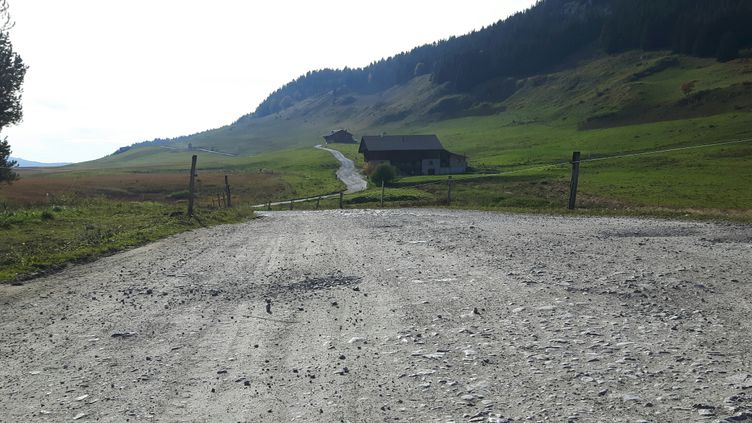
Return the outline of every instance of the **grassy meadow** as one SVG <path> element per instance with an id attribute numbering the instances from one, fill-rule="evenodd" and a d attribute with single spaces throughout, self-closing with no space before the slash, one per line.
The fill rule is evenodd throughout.
<path id="1" fill-rule="evenodd" d="M 224 193 L 224 176 L 228 175 L 234 203 L 247 205 L 282 199 L 340 191 L 344 186 L 335 176 L 339 164 L 328 152 L 307 148 L 273 152 L 262 155 L 246 157 L 228 157 L 202 152 L 177 151 L 153 148 L 124 152 L 123 157 L 111 156 L 92 162 L 57 168 L 19 170 L 21 179 L 11 185 L 0 187 L 0 207 L 12 208 L 22 206 L 45 205 L 54 203 L 59 200 L 100 198 L 129 201 L 152 201 L 170 203 L 186 199 L 191 158 L 192 154 L 198 154 L 196 188 L 197 202 L 210 206 L 216 195 Z"/>
<path id="2" fill-rule="evenodd" d="M 239 207 L 231 209 L 212 209 L 198 206 L 194 218 L 189 219 L 184 216 L 185 209 L 182 205 L 148 201 L 120 201 L 101 199 L 58 200 L 54 205 L 25 207 L 12 210 L 0 210 L 0 231 L 3 241 L 0 245 L 0 281 L 19 281 L 64 267 L 66 263 L 85 261 L 128 248 L 138 246 L 174 234 L 203 226 L 236 222 L 253 217 L 253 211 L 247 207 Z"/>
<path id="3" fill-rule="evenodd" d="M 455 205 L 468 208 L 542 210 L 564 213 L 567 200 L 572 151 L 581 151 L 582 157 L 578 201 L 582 213 L 636 214 L 725 218 L 752 222 L 752 193 L 747 188 L 752 182 L 752 59 L 742 59 L 722 64 L 713 60 L 684 57 L 659 52 L 643 53 L 632 52 L 617 56 L 606 56 L 560 72 L 527 79 L 513 96 L 492 107 L 501 111 L 489 115 L 409 122 L 399 128 L 378 128 L 388 133 L 436 133 L 449 151 L 467 155 L 471 173 L 454 176 Z M 587 160 L 726 142 L 734 140 L 750 140 L 739 143 L 596 161 Z M 445 176 L 402 177 L 391 189 L 447 180 Z M 334 145 L 344 154 L 362 165 L 362 158 L 354 145 Z M 681 87 L 688 82 L 693 82 L 693 90 L 686 94 Z M 421 188 L 428 193 L 436 190 L 431 186 Z M 436 194 L 435 204 L 446 196 Z M 446 182 L 436 184 L 446 191 Z"/>
<path id="4" fill-rule="evenodd" d="M 10 185 L 0 185 L 0 271 L 0 281 L 18 281 L 63 267 L 65 263 L 84 261 L 106 254 L 147 243 L 173 234 L 203 226 L 237 222 L 254 217 L 250 204 L 337 191 L 343 186 L 334 176 L 339 163 L 327 152 L 311 149 L 299 149 L 249 157 L 229 157 L 199 152 L 196 186 L 196 211 L 194 219 L 186 219 L 190 159 L 193 152 L 179 152 L 162 149 L 154 149 L 146 154 L 142 151 L 125 152 L 126 162 L 114 161 L 109 157 L 102 160 L 107 165 L 86 163 L 60 168 L 36 169 L 19 169 L 21 179 Z M 228 210 L 218 206 L 217 196 L 223 194 L 225 174 L 229 180 L 233 197 L 233 208 Z"/>
<path id="5" fill-rule="evenodd" d="M 689 147 L 752 138 L 752 59 L 740 59 L 725 63 L 658 52 L 631 52 L 619 55 L 590 58 L 552 73 L 518 80 L 516 92 L 508 98 L 491 100 L 471 110 L 450 110 L 442 115 L 427 113 L 447 98 L 446 88 L 433 86 L 424 76 L 380 94 L 357 97 L 343 106 L 329 95 L 303 101 L 285 112 L 202 133 L 168 147 L 141 147 L 101 159 L 60 168 L 20 170 L 21 180 L 0 189 L 0 280 L 12 280 L 155 239 L 201 225 L 238 221 L 252 216 L 248 205 L 333 193 L 345 188 L 335 175 L 339 163 L 327 152 L 312 148 L 330 128 L 350 128 L 355 135 L 436 133 L 448 150 L 468 156 L 470 172 L 453 176 L 452 203 L 447 202 L 447 176 L 403 177 L 385 189 L 385 207 L 434 206 L 471 209 L 603 215 L 641 215 L 752 222 L 752 142 L 683 149 Z M 200 220 L 188 220 L 176 213 L 185 210 L 191 154 L 198 154 L 197 200 Z M 572 151 L 582 152 L 577 211 L 566 211 Z M 371 187 L 366 191 L 345 196 L 345 208 L 380 207 L 380 188 Z M 218 209 L 215 198 L 224 191 L 224 175 L 228 175 L 236 210 Z M 333 144 L 360 167 L 364 164 L 357 145 Z M 187 144 L 237 155 L 231 156 L 188 150 Z M 320 200 L 319 208 L 338 208 L 338 198 Z M 295 204 L 294 209 L 314 209 L 316 201 Z M 634 157 L 609 158 L 637 153 L 651 153 Z M 288 209 L 290 205 L 274 206 L 275 210 Z"/>

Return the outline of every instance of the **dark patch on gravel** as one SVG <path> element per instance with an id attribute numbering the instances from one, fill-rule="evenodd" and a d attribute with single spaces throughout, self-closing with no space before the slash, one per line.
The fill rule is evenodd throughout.
<path id="1" fill-rule="evenodd" d="M 288 290 L 313 291 L 353 285 L 359 283 L 362 278 L 355 276 L 333 275 L 311 278 L 307 278 L 301 281 L 290 284 L 281 288 Z"/>
<path id="2" fill-rule="evenodd" d="M 628 238 L 632 237 L 645 238 L 680 237 L 686 237 L 698 234 L 698 230 L 693 228 L 671 227 L 656 227 L 654 228 L 641 228 L 622 230 L 605 231 L 601 234 L 608 237 L 619 237 Z"/>
<path id="3" fill-rule="evenodd" d="M 717 237 L 710 238 L 709 241 L 713 243 L 752 243 L 752 228 L 748 229 L 740 229 L 735 232 L 727 233 Z"/>

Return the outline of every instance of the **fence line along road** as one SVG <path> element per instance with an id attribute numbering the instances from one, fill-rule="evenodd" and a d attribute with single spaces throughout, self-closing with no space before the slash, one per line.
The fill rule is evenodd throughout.
<path id="1" fill-rule="evenodd" d="M 295 199 L 283 200 L 285 201 L 269 202 L 250 206 L 253 208 L 259 208 L 271 206 L 287 205 L 291 203 L 300 203 L 318 200 L 319 199 L 326 199 L 335 198 L 341 195 L 340 193 L 333 193 L 329 194 Z"/>
<path id="2" fill-rule="evenodd" d="M 479 175 L 465 178 L 461 178 L 451 181 L 459 183 L 463 181 L 490 177 L 503 176 L 518 173 L 554 168 L 571 165 L 578 165 L 581 163 L 633 157 L 672 152 L 752 142 L 752 138 L 731 140 L 713 143 L 639 152 L 621 154 L 617 155 L 591 158 L 585 159 L 579 158 L 567 161 L 546 164 L 542 164 L 495 173 Z M 367 181 L 363 180 L 363 185 L 362 189 L 344 191 L 341 193 L 335 193 L 296 199 L 290 199 L 283 201 L 262 204 L 251 206 L 256 208 L 306 202 L 311 201 L 331 198 L 365 190 Z M 318 144 L 315 148 L 325 150 L 330 152 L 346 166 L 345 163 L 349 162 L 347 167 L 355 172 L 358 177 L 362 179 L 360 175 L 354 168 L 353 162 L 342 155 L 339 151 L 325 148 Z M 447 180 L 439 180 L 435 181 L 427 182 L 401 186 L 407 188 L 418 188 L 432 185 L 447 184 Z M 336 175 L 350 188 L 351 186 L 343 178 L 339 170 Z M 572 208 L 572 202 L 570 198 L 569 207 Z M 449 200 L 451 203 L 451 194 L 449 194 Z M 570 197 L 572 193 L 570 188 Z"/>

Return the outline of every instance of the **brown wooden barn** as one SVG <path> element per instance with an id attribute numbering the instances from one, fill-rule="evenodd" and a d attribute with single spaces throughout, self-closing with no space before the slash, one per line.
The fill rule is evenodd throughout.
<path id="1" fill-rule="evenodd" d="M 366 162 L 372 164 L 388 163 L 396 167 L 403 175 L 428 175 L 441 174 L 464 173 L 467 168 L 467 161 L 465 156 L 446 151 L 436 135 L 383 135 L 381 136 L 363 136 L 360 143 L 359 152 L 363 154 Z"/>
<path id="2" fill-rule="evenodd" d="M 345 129 L 338 129 L 340 130 L 333 131 L 328 135 L 324 135 L 323 137 L 327 143 L 355 143 L 356 141 L 351 133 Z"/>

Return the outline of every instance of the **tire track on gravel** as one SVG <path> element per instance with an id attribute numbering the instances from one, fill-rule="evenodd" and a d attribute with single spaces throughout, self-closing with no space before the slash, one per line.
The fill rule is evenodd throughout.
<path id="1" fill-rule="evenodd" d="M 751 289 L 752 230 L 748 226 L 617 218 L 573 218 L 433 210 L 348 210 L 344 211 L 270 213 L 249 223 L 194 231 L 36 280 L 22 287 L 0 286 L 0 359 L 2 421 L 62 421 L 85 412 L 83 420 L 114 421 L 371 421 L 375 420 L 474 421 L 690 421 L 733 416 L 737 420 L 752 412 L 752 364 Z M 112 339 L 115 331 L 134 331 L 136 335 Z M 265 312 L 265 298 L 272 299 L 271 316 Z M 250 316 L 297 322 L 291 325 Z"/>

